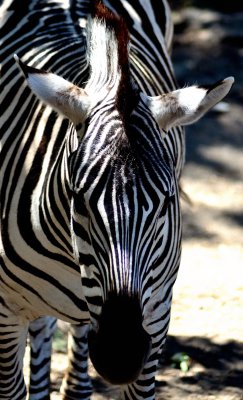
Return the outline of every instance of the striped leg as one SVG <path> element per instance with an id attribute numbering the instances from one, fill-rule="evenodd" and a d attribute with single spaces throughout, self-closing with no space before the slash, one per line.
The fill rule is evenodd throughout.
<path id="1" fill-rule="evenodd" d="M 30 323 L 29 331 L 31 348 L 30 369 L 30 373 L 29 400 L 50 400 L 50 374 L 51 362 L 52 344 L 52 340 L 53 334 L 56 328 L 56 319 L 52 317 L 42 317 Z"/>
<path id="2" fill-rule="evenodd" d="M 61 393 L 63 394 L 63 400 L 74 400 L 89 399 L 91 395 L 92 391 L 92 385 L 91 380 L 88 374 L 88 352 L 87 337 L 89 326 L 87 325 L 81 326 L 77 326 L 71 325 L 68 340 L 68 359 L 69 363 L 63 382 L 61 389 Z"/>
<path id="3" fill-rule="evenodd" d="M 4 306 L 0 300 L 0 400 L 24 400 L 26 397 L 26 390 L 23 373 L 23 358 L 25 350 L 27 333 L 28 331 L 28 324 L 21 324 L 18 317 L 11 315 L 8 308 Z"/>
<path id="4" fill-rule="evenodd" d="M 30 373 L 29 400 L 50 400 L 50 377 L 51 363 L 52 341 L 53 334 L 56 328 L 56 318 L 50 317 L 41 317 L 30 323 L 29 331 L 31 348 L 30 367 Z"/>
<path id="5" fill-rule="evenodd" d="M 153 340 L 152 348 L 151 353 L 146 363 L 142 373 L 137 380 L 137 381 L 126 386 L 121 387 L 121 400 L 155 400 L 155 378 L 157 369 L 157 365 L 160 357 L 161 352 L 165 342 L 165 330 L 162 335 L 164 336 L 162 340 L 157 340 L 156 335 Z M 168 324 L 166 329 L 168 329 Z"/>
<path id="6" fill-rule="evenodd" d="M 128 385 L 121 387 L 121 399 L 124 400 L 155 400 L 155 379 L 157 360 L 157 356 L 155 353 L 148 361 L 142 373 L 137 381 Z"/>

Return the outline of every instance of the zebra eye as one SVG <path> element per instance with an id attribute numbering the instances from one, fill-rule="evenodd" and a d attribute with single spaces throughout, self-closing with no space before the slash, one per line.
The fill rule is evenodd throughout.
<path id="1" fill-rule="evenodd" d="M 75 163 L 76 156 L 77 154 L 77 150 L 74 151 L 74 152 L 69 155 L 67 163 L 68 165 L 69 180 L 71 183 L 71 188 L 70 186 L 71 191 L 74 191 L 74 184 L 73 179 Z"/>
<path id="2" fill-rule="evenodd" d="M 170 195 L 168 193 L 165 197 L 163 206 L 162 207 L 161 211 L 160 216 L 164 216 L 165 215 L 168 208 L 171 202 L 174 198 L 174 195 Z"/>
<path id="3" fill-rule="evenodd" d="M 78 215 L 84 217 L 88 217 L 88 211 L 86 206 L 85 201 L 83 194 L 79 192 L 80 193 L 74 193 L 74 197 L 75 211 Z"/>

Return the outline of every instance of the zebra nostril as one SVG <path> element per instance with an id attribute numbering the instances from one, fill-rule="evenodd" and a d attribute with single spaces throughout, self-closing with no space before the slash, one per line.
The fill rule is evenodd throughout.
<path id="1" fill-rule="evenodd" d="M 100 316 L 98 332 L 90 331 L 88 340 L 90 357 L 93 364 L 98 373 L 106 380 L 113 384 L 127 384 L 136 380 L 141 372 L 150 352 L 151 346 L 150 338 L 142 326 L 142 317 L 139 303 L 137 299 L 120 296 L 115 299 L 113 296 L 112 302 L 108 301 L 104 304 L 101 316 Z"/>

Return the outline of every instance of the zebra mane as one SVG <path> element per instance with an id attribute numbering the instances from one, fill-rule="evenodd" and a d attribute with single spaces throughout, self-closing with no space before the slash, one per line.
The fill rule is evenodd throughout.
<path id="1" fill-rule="evenodd" d="M 93 4 L 92 17 L 87 30 L 89 62 L 90 68 L 90 77 L 86 89 L 90 90 L 95 93 L 104 91 L 102 89 L 108 89 L 113 94 L 116 101 L 116 106 L 122 117 L 130 114 L 133 107 L 131 101 L 135 96 L 130 74 L 128 48 L 129 40 L 129 33 L 124 20 L 119 15 L 119 17 L 110 10 L 100 1 L 95 0 Z"/>

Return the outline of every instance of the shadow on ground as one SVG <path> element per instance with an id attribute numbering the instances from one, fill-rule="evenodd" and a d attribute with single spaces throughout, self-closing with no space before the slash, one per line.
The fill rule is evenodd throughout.
<path id="1" fill-rule="evenodd" d="M 223 344 L 218 344 L 207 338 L 193 337 L 177 337 L 169 336 L 167 340 L 166 346 L 158 373 L 159 379 L 157 382 L 157 390 L 159 395 L 163 395 L 163 391 L 171 393 L 174 389 L 175 391 L 173 399 L 183 393 L 203 395 L 206 391 L 207 395 L 221 393 L 234 395 L 242 393 L 243 385 L 243 344 L 235 341 L 229 341 Z M 190 357 L 191 361 L 191 367 L 186 374 L 178 370 L 172 370 L 171 366 L 173 354 L 184 353 Z M 165 373 L 165 379 L 162 378 Z"/>

